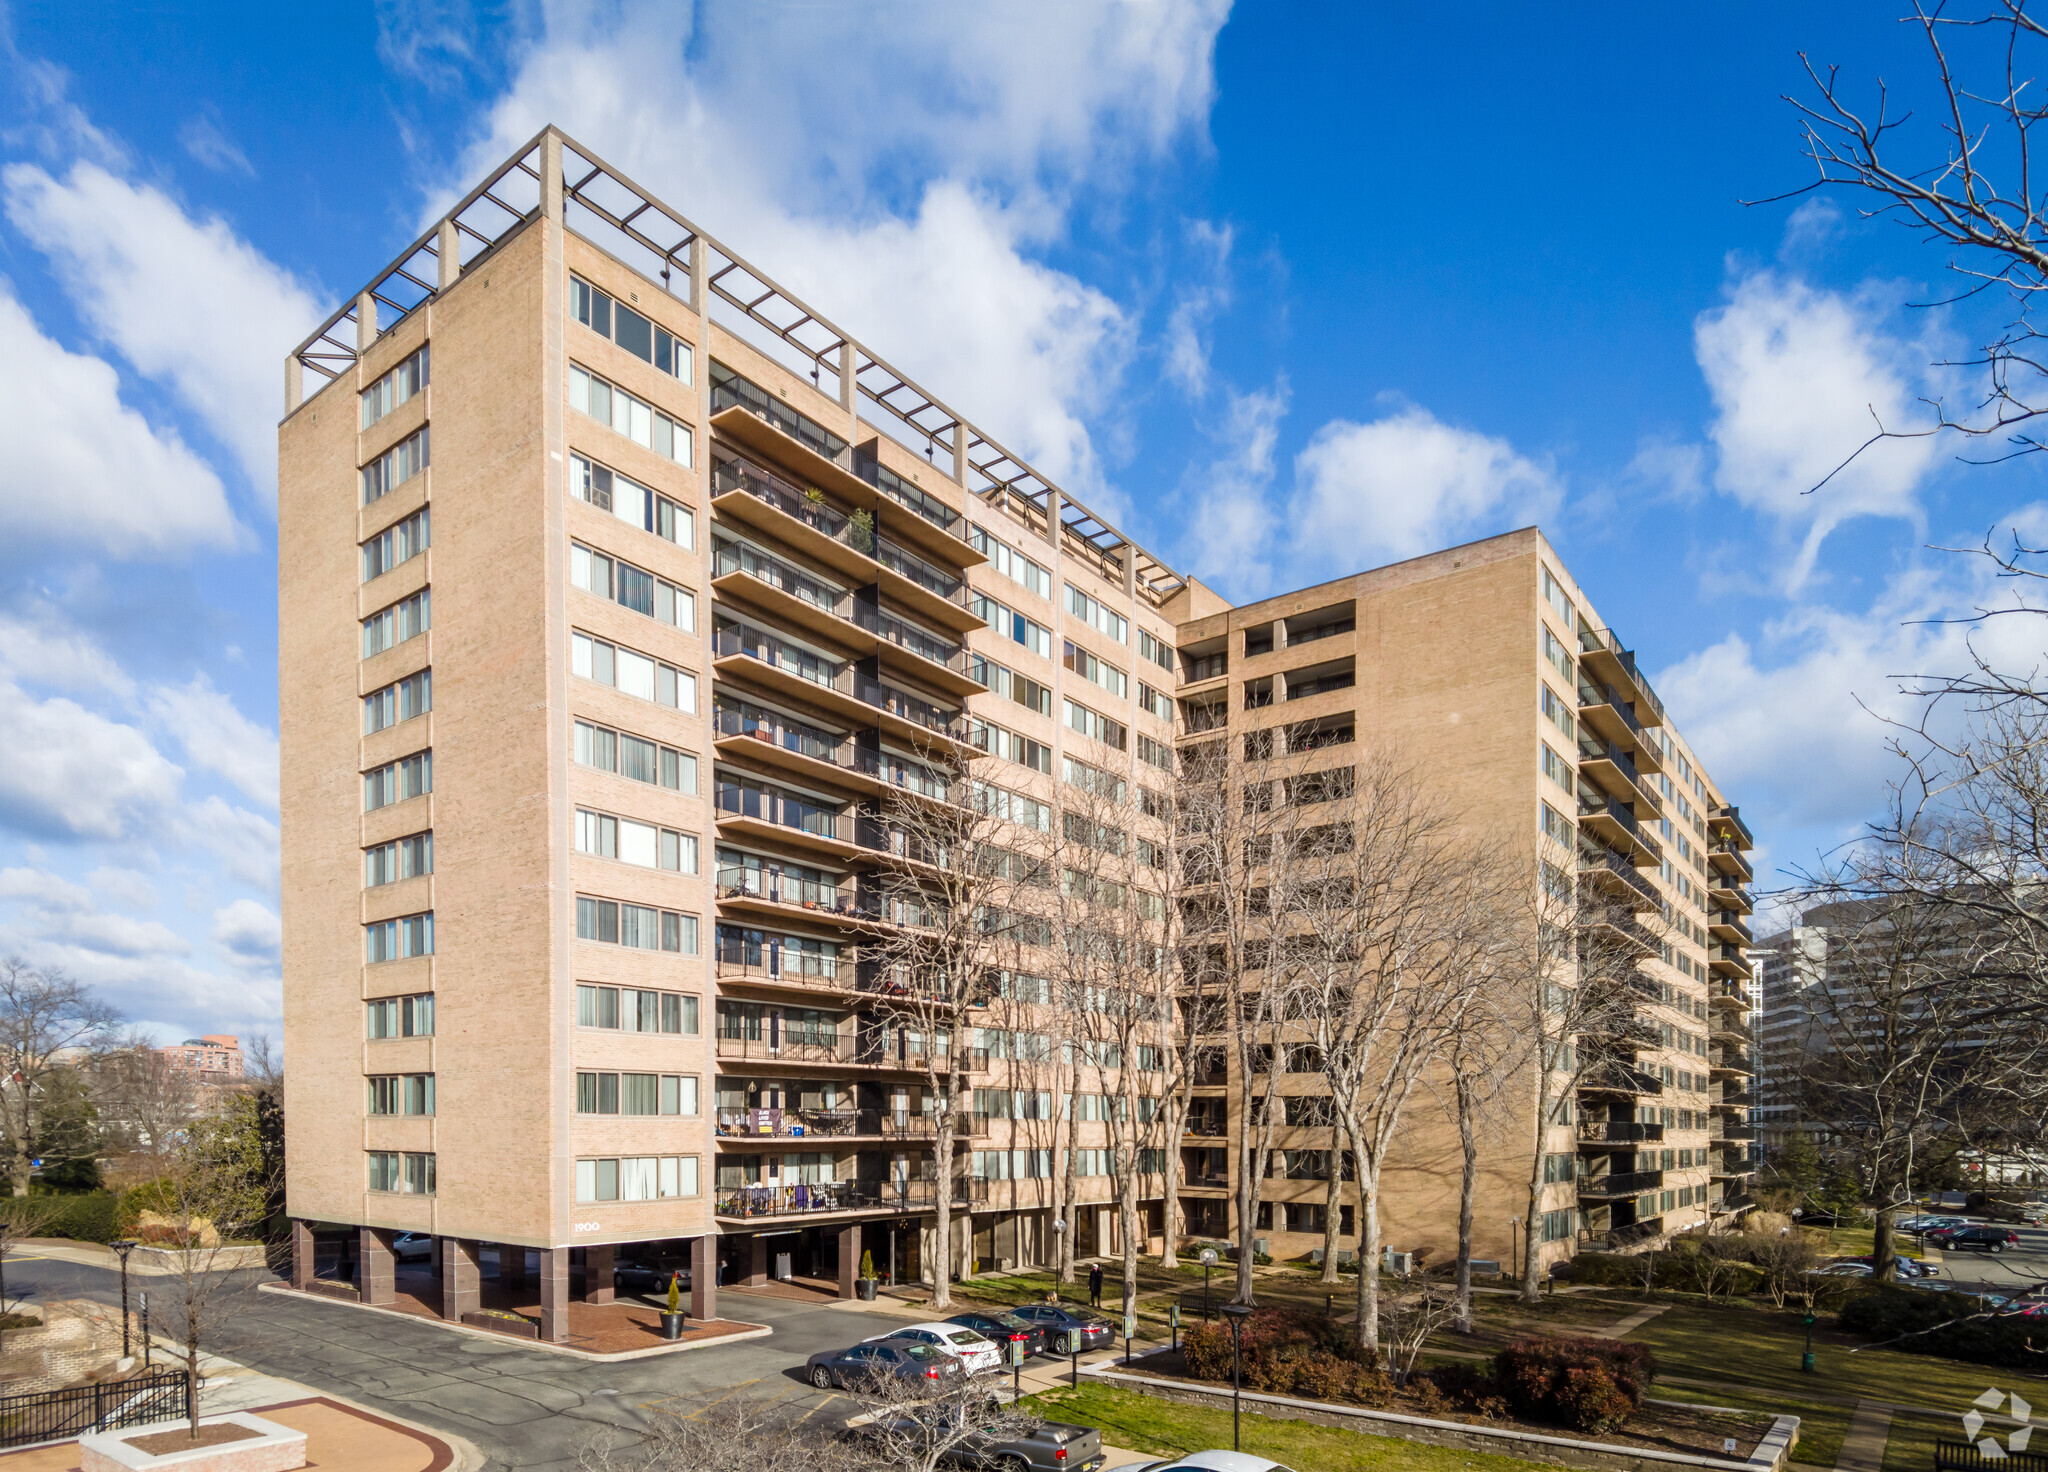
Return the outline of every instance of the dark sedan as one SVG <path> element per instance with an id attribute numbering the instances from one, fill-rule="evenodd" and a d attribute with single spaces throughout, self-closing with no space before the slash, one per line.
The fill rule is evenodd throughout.
<path id="1" fill-rule="evenodd" d="M 1042 1329 L 1052 1353 L 1068 1354 L 1077 1350 L 1086 1351 L 1110 1346 L 1115 1340 L 1115 1326 L 1106 1316 L 1084 1307 L 1042 1303 L 1022 1305 L 1013 1310 L 1015 1314 Z"/>
<path id="2" fill-rule="evenodd" d="M 907 1381 L 944 1381 L 967 1373 L 959 1360 L 920 1343 L 905 1341 L 881 1341 L 854 1345 L 848 1349 L 816 1353 L 807 1362 L 807 1378 L 817 1389 L 860 1389 L 869 1384 L 890 1378 Z"/>
<path id="3" fill-rule="evenodd" d="M 1944 1250 L 1968 1249 L 2002 1253 L 2008 1246 L 2017 1246 L 2021 1240 L 2018 1233 L 2007 1228 L 1996 1226 L 1971 1225 L 1958 1228 L 1939 1229 L 1928 1234 L 1927 1240 Z"/>
<path id="4" fill-rule="evenodd" d="M 998 1345 L 1003 1351 L 1003 1364 L 1010 1364 L 1010 1345 L 1023 1343 L 1027 1358 L 1044 1354 L 1048 1338 L 1045 1328 L 1013 1313 L 989 1313 L 969 1312 L 952 1316 L 946 1322 L 973 1329 Z"/>
<path id="5" fill-rule="evenodd" d="M 679 1276 L 681 1289 L 687 1293 L 691 1285 L 691 1270 L 686 1266 L 672 1266 L 646 1260 L 626 1259 L 615 1262 L 613 1274 L 615 1292 L 632 1294 L 666 1294 L 672 1276 Z"/>
<path id="6" fill-rule="evenodd" d="M 872 1424 L 860 1433 L 865 1439 L 886 1441 L 914 1448 L 922 1441 L 926 1452 L 932 1448 L 926 1436 L 952 1443 L 942 1460 L 952 1465 L 1003 1472 L 1097 1472 L 1105 1460 L 1098 1430 L 1068 1423 L 1042 1422 L 1022 1425 L 994 1413 L 981 1430 L 968 1430 L 959 1417 L 969 1414 L 956 1408 L 902 1416 L 891 1421 Z M 926 1418 L 949 1416 L 956 1418 L 949 1423 Z"/>

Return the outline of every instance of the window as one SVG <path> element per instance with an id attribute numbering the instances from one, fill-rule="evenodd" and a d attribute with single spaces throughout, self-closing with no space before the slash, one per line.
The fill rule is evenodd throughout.
<path id="1" fill-rule="evenodd" d="M 982 593 L 970 590 L 969 606 L 972 612 L 983 619 L 997 633 L 1047 658 L 1051 657 L 1051 632 L 1043 626 Z"/>
<path id="2" fill-rule="evenodd" d="M 1568 792 L 1574 791 L 1573 768 L 1546 743 L 1539 743 L 1541 750 L 1540 764 L 1543 774 Z"/>
<path id="3" fill-rule="evenodd" d="M 1541 1241 L 1546 1242 L 1568 1240 L 1574 1235 L 1576 1211 L 1569 1209 L 1543 1213 L 1540 1219 Z"/>
<path id="4" fill-rule="evenodd" d="M 406 519 L 397 523 L 361 544 L 362 564 L 362 581 L 366 583 L 398 566 L 427 549 L 430 544 L 430 528 L 429 509 L 423 508 Z"/>
<path id="5" fill-rule="evenodd" d="M 1573 841 L 1574 830 L 1572 823 L 1548 804 L 1543 802 L 1540 806 L 1540 823 L 1541 831 L 1556 842 L 1569 846 Z"/>
<path id="6" fill-rule="evenodd" d="M 379 767 L 364 774 L 365 812 L 432 792 L 432 751 L 423 751 Z"/>
<path id="7" fill-rule="evenodd" d="M 653 785 L 691 794 L 697 793 L 697 759 L 694 755 L 636 736 L 579 720 L 574 723 L 574 756 L 577 763 Z"/>
<path id="8" fill-rule="evenodd" d="M 1345 767 L 1317 771 L 1286 779 L 1286 801 L 1294 806 L 1340 800 L 1351 796 L 1355 789 L 1355 767 Z"/>
<path id="9" fill-rule="evenodd" d="M 1161 742 L 1141 734 L 1137 738 L 1137 754 L 1140 760 L 1159 769 L 1170 772 L 1174 769 L 1174 748 L 1168 743 Z"/>
<path id="10" fill-rule="evenodd" d="M 365 849 L 365 887 L 374 887 L 432 873 L 432 834 L 428 831 Z"/>
<path id="11" fill-rule="evenodd" d="M 371 734 L 425 713 L 431 709 L 431 670 L 421 670 L 414 674 L 363 697 L 363 734 Z"/>
<path id="12" fill-rule="evenodd" d="M 595 419 L 663 457 L 688 467 L 693 463 L 693 441 L 691 428 L 573 362 L 570 367 L 570 407 Z"/>
<path id="13" fill-rule="evenodd" d="M 687 874 L 699 873 L 699 841 L 696 836 L 642 822 L 579 808 L 575 815 L 575 850 L 579 852 L 645 867 Z"/>
<path id="14" fill-rule="evenodd" d="M 429 346 L 423 345 L 361 393 L 360 429 L 368 429 L 423 390 L 429 383 Z"/>
<path id="15" fill-rule="evenodd" d="M 419 635 L 430 627 L 429 590 L 423 590 L 363 620 L 363 656 L 367 658 Z"/>
<path id="16" fill-rule="evenodd" d="M 1067 783 L 1104 798 L 1115 805 L 1125 802 L 1127 788 L 1124 779 L 1097 767 L 1070 757 L 1062 757 L 1063 778 Z"/>
<path id="17" fill-rule="evenodd" d="M 991 692 L 1049 717 L 1051 713 L 1051 691 L 1046 685 L 1016 673 L 1004 666 L 970 651 L 967 661 L 967 675 L 986 686 Z"/>
<path id="18" fill-rule="evenodd" d="M 977 748 L 992 755 L 1049 775 L 1052 770 L 1052 754 L 1050 746 L 971 716 L 969 720 L 969 740 Z"/>
<path id="19" fill-rule="evenodd" d="M 377 999 L 367 1002 L 367 1037 L 372 1040 L 432 1035 L 434 1031 L 434 996 L 429 993 L 409 996 Z"/>
<path id="20" fill-rule="evenodd" d="M 1063 704 L 1066 724 L 1073 729 L 1119 751 L 1127 749 L 1128 729 L 1124 725 L 1072 700 L 1065 700 Z"/>
<path id="21" fill-rule="evenodd" d="M 577 1201 L 581 1203 L 645 1200 L 700 1195 L 698 1156 L 664 1156 L 586 1159 L 576 1161 Z"/>
<path id="22" fill-rule="evenodd" d="M 365 963 L 376 963 L 433 954 L 433 914 L 428 912 L 369 924 L 364 927 L 366 940 Z"/>
<path id="23" fill-rule="evenodd" d="M 1575 666 L 1572 654 L 1546 625 L 1541 631 L 1541 644 L 1543 655 L 1567 681 L 1575 681 Z"/>
<path id="24" fill-rule="evenodd" d="M 576 1110 L 582 1114 L 621 1114 L 629 1116 L 694 1115 L 698 1113 L 698 1079 L 694 1076 L 641 1073 L 579 1072 L 576 1079 Z"/>
<path id="25" fill-rule="evenodd" d="M 1174 669 L 1174 651 L 1171 646 L 1148 632 L 1139 630 L 1138 649 L 1140 657 L 1170 672 Z"/>
<path id="26" fill-rule="evenodd" d="M 1033 798 L 996 785 L 975 782 L 972 787 L 972 795 L 982 811 L 998 818 L 1005 819 L 1042 832 L 1050 832 L 1050 806 Z"/>
<path id="27" fill-rule="evenodd" d="M 577 1026 L 675 1036 L 696 1036 L 699 1030 L 700 1001 L 693 995 L 585 983 L 577 985 Z"/>
<path id="28" fill-rule="evenodd" d="M 381 498 L 427 467 L 429 436 L 427 426 L 422 427 L 361 468 L 363 505 L 367 505 Z"/>
<path id="29" fill-rule="evenodd" d="M 435 1194 L 436 1156 L 431 1153 L 368 1151 L 369 1190 L 375 1191 L 422 1195 Z"/>
<path id="30" fill-rule="evenodd" d="M 1540 706 L 1542 712 L 1568 739 L 1575 739 L 1576 719 L 1570 703 L 1555 694 L 1546 682 L 1541 685 Z"/>
<path id="31" fill-rule="evenodd" d="M 979 526 L 970 526 L 969 543 L 988 558 L 992 569 L 1050 602 L 1052 597 L 1051 577 L 1047 569 L 992 536 Z"/>
<path id="32" fill-rule="evenodd" d="M 368 1112 L 372 1115 L 432 1116 L 435 1112 L 434 1097 L 434 1075 L 430 1073 L 368 1077 L 369 1095 Z"/>
<path id="33" fill-rule="evenodd" d="M 1542 593 L 1545 600 L 1564 621 L 1568 632 L 1576 630 L 1578 625 L 1573 606 L 1562 585 L 1546 567 L 1541 570 Z"/>
<path id="34" fill-rule="evenodd" d="M 629 649 L 577 632 L 572 632 L 572 673 L 629 694 L 692 714 L 697 710 L 697 677 Z"/>
<path id="35" fill-rule="evenodd" d="M 1103 661 L 1071 641 L 1063 641 L 1063 664 L 1065 668 L 1096 684 L 1119 699 L 1128 698 L 1129 684 L 1127 675 L 1121 670 Z"/>
<path id="36" fill-rule="evenodd" d="M 693 633 L 696 628 L 696 595 L 625 562 L 576 543 L 571 544 L 571 581 L 574 586 L 665 623 Z"/>
<path id="37" fill-rule="evenodd" d="M 687 384 L 693 380 L 693 348 L 630 307 L 573 275 L 570 284 L 570 313 L 573 319 L 662 371 Z"/>
<path id="38" fill-rule="evenodd" d="M 689 549 L 694 547 L 694 515 L 689 509 L 581 455 L 570 454 L 570 494 L 625 522 Z"/>
<path id="39" fill-rule="evenodd" d="M 578 895 L 577 900 L 577 939 L 694 956 L 698 951 L 698 917 L 657 908 Z"/>
<path id="40" fill-rule="evenodd" d="M 1069 583 L 1065 585 L 1067 612 L 1119 643 L 1128 643 L 1128 620 L 1095 599 L 1073 584 Z"/>

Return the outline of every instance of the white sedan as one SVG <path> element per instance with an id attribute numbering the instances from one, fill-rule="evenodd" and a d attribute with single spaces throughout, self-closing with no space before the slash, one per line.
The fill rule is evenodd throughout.
<path id="1" fill-rule="evenodd" d="M 908 1340 L 925 1344 L 935 1350 L 959 1360 L 967 1371 L 975 1373 L 1000 1369 L 1002 1365 L 1001 1351 L 995 1343 L 973 1329 L 947 1322 L 929 1322 L 904 1327 L 865 1341 L 871 1343 L 887 1340 Z"/>

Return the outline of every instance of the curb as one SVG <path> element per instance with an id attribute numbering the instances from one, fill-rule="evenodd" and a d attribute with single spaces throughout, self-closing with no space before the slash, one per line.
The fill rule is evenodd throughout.
<path id="1" fill-rule="evenodd" d="M 1767 1472 L 1780 1466 L 1798 1434 L 1799 1417 L 1779 1414 L 1753 1454 L 1745 1460 L 1699 1456 L 1567 1438 L 1501 1428 L 1497 1429 L 1435 1419 L 1245 1391 L 1243 1401 L 1291 1410 L 1429 1429 L 1464 1436 L 1518 1442 L 1576 1452 L 1591 1452 L 1619 1459 L 1715 1469 L 1719 1472 Z M 1083 1373 L 1099 1379 L 1229 1401 L 1231 1393 L 1154 1377 L 1084 1366 Z M 1735 1410 L 1727 1407 L 1700 1407 L 1713 1410 Z"/>
<path id="2" fill-rule="evenodd" d="M 688 1343 L 660 1344 L 640 1349 L 600 1354 L 538 1339 L 528 1339 L 379 1306 L 363 1304 L 291 1288 L 285 1283 L 267 1282 L 258 1285 L 257 1291 L 290 1296 L 302 1300 L 333 1305 L 344 1309 L 384 1315 L 427 1326 L 438 1331 L 452 1332 L 519 1347 L 534 1348 L 595 1363 L 614 1363 L 720 1347 L 747 1340 L 771 1337 L 775 1331 L 768 1325 L 749 1325 L 742 1331 Z"/>

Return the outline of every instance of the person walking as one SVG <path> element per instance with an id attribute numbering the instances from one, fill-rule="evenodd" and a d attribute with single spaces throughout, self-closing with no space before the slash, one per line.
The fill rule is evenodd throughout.
<path id="1" fill-rule="evenodd" d="M 1091 1306 L 1099 1310 L 1101 1306 L 1104 1277 L 1102 1265 L 1098 1262 L 1092 1265 L 1089 1272 L 1089 1287 Z"/>

